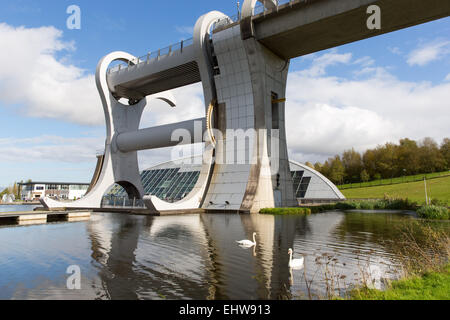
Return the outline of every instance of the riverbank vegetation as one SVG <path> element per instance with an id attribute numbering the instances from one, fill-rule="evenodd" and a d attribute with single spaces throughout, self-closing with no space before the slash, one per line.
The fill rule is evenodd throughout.
<path id="1" fill-rule="evenodd" d="M 283 215 L 293 215 L 291 214 L 300 215 L 309 215 L 312 213 L 311 209 L 307 208 L 296 207 L 294 208 L 269 208 L 261 209 L 260 212 L 262 214 Z"/>
<path id="2" fill-rule="evenodd" d="M 351 295 L 352 300 L 450 300 L 450 263 L 440 272 L 426 272 L 419 276 L 415 276 L 392 282 L 388 289 L 383 291 L 382 290 L 372 289 L 366 287 L 353 291 Z"/>
<path id="3" fill-rule="evenodd" d="M 419 218 L 434 220 L 446 220 L 450 219 L 449 209 L 437 201 L 435 202 L 436 204 L 420 206 L 415 202 L 408 199 L 394 198 L 385 197 L 384 199 L 364 200 L 353 200 L 328 204 L 290 208 L 267 208 L 259 210 L 261 214 L 284 215 L 308 215 L 312 213 L 317 213 L 335 210 L 407 210 L 416 211 Z"/>
<path id="4" fill-rule="evenodd" d="M 400 300 L 415 299 L 424 300 L 441 299 L 450 300 L 450 266 L 449 262 L 450 254 L 450 238 L 448 232 L 448 228 L 430 223 L 430 222 L 417 221 L 413 223 L 405 226 L 399 230 L 401 236 L 398 242 L 388 244 L 399 259 L 403 268 L 402 277 L 398 280 L 387 283 L 385 290 L 377 290 L 365 285 L 359 287 L 351 290 L 348 294 L 348 299 L 362 300 Z"/>
<path id="5" fill-rule="evenodd" d="M 447 171 L 450 170 L 450 138 L 444 138 L 440 146 L 431 138 L 425 138 L 420 141 L 414 141 L 407 138 L 400 140 L 398 144 L 389 142 L 384 145 L 380 145 L 373 149 L 369 149 L 362 153 L 357 152 L 353 149 L 344 151 L 342 155 L 337 155 L 329 159 L 323 163 L 318 162 L 313 165 L 310 163 L 306 164 L 312 167 L 324 175 L 334 183 L 338 185 L 350 183 L 363 183 L 375 180 L 400 178 L 407 176 Z"/>
<path id="6" fill-rule="evenodd" d="M 448 220 L 449 218 L 449 209 L 446 207 L 439 206 L 433 205 L 427 205 L 420 207 L 417 211 L 417 213 L 420 218 L 427 219 L 444 220 Z"/>

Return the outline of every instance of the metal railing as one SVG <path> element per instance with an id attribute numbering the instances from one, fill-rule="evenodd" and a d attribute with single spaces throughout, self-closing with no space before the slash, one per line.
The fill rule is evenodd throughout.
<path id="1" fill-rule="evenodd" d="M 193 43 L 193 38 L 191 38 L 177 43 L 155 51 L 149 52 L 145 55 L 132 60 L 127 63 L 122 61 L 113 67 L 109 68 L 108 71 L 109 74 L 123 70 L 128 68 L 132 66 L 138 65 L 142 63 L 149 63 L 155 60 L 159 60 L 162 57 L 170 55 L 177 52 L 183 52 L 183 49 L 192 45 Z"/>
<path id="2" fill-rule="evenodd" d="M 116 65 L 108 69 L 109 74 L 123 70 L 128 69 L 129 67 L 138 65 L 142 63 L 149 63 L 162 57 L 170 55 L 176 52 L 182 52 L 184 48 L 185 48 L 193 44 L 193 38 L 190 38 L 164 48 L 154 51 L 150 52 L 145 55 L 132 60 L 127 63 L 125 62 L 120 62 Z M 295 2 L 299 2 L 299 0 L 280 0 L 276 0 L 276 7 L 271 9 L 267 8 L 260 2 L 256 5 L 253 12 L 253 16 L 256 16 L 262 14 L 270 13 L 274 11 L 278 11 L 279 7 L 286 4 L 291 4 L 291 5 Z M 241 21 L 241 13 L 238 9 L 238 13 L 232 16 L 224 18 L 220 18 L 212 24 L 211 31 L 213 31 L 217 29 L 233 23 Z M 300 0 L 305 2 L 308 0 Z"/>
<path id="3" fill-rule="evenodd" d="M 135 199 L 137 198 L 129 199 L 128 197 L 106 196 L 102 199 L 101 207 L 104 208 L 144 208 L 146 207 L 144 201 L 141 199 Z"/>
<path id="4" fill-rule="evenodd" d="M 271 9 L 267 8 L 260 2 L 257 3 L 253 11 L 253 12 L 252 16 L 256 16 L 262 14 L 270 13 L 276 11 L 278 11 L 279 7 L 283 5 L 288 4 L 292 5 L 295 2 L 299 2 L 299 0 L 281 0 L 276 0 L 276 7 Z M 213 31 L 226 25 L 241 21 L 241 14 L 240 10 L 237 14 L 226 18 L 221 18 L 214 22 L 212 29 Z M 301 1 L 305 2 L 308 0 L 300 0 Z"/>

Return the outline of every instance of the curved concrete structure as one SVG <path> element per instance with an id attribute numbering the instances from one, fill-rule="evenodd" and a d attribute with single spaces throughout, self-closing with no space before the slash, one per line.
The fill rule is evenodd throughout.
<path id="1" fill-rule="evenodd" d="M 304 195 L 303 199 L 298 199 L 302 202 L 324 200 L 345 200 L 345 197 L 340 191 L 330 180 L 314 169 L 310 167 L 295 161 L 290 160 L 290 168 L 292 172 L 299 170 L 304 171 L 303 177 L 310 177 L 309 185 Z M 298 190 L 294 190 L 298 195 Z"/>
<path id="2" fill-rule="evenodd" d="M 202 154 L 170 161 L 164 162 L 146 169 L 141 172 L 141 178 L 146 194 L 152 195 L 163 198 L 170 202 L 178 201 L 184 198 L 185 194 L 191 191 L 190 185 L 197 182 L 198 173 L 200 172 L 202 160 Z M 297 201 L 304 203 L 311 202 L 317 203 L 334 201 L 339 200 L 345 200 L 344 196 L 334 184 L 319 172 L 305 165 L 289 159 L 289 166 L 290 172 L 293 178 L 293 186 Z M 124 192 L 117 188 L 109 194 L 116 198 L 120 199 L 125 196 Z M 226 205 L 224 202 L 223 206 L 225 209 Z"/>

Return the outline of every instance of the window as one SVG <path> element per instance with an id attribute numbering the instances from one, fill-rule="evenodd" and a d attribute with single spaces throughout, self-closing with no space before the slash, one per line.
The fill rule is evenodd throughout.
<path id="1" fill-rule="evenodd" d="M 304 177 L 301 182 L 299 188 L 297 192 L 297 198 L 304 198 L 308 189 L 311 179 L 311 177 Z"/>

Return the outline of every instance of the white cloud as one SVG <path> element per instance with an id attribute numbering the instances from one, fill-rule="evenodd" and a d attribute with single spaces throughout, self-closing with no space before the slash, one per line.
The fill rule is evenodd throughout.
<path id="1" fill-rule="evenodd" d="M 182 34 L 184 34 L 193 35 L 194 31 L 194 27 L 192 26 L 175 26 L 176 31 Z"/>
<path id="2" fill-rule="evenodd" d="M 44 135 L 30 138 L 0 138 L 0 162 L 25 163 L 40 161 L 54 161 L 66 163 L 95 162 L 95 156 L 96 150 L 104 147 L 104 138 L 96 137 L 67 138 L 58 136 Z"/>
<path id="3" fill-rule="evenodd" d="M 95 85 L 94 76 L 75 66 L 63 63 L 63 59 L 58 60 L 57 56 L 74 50 L 74 43 L 62 42 L 62 32 L 52 27 L 30 28 L 21 27 L 15 28 L 4 23 L 0 25 L 0 74 L 0 102 L 9 105 L 22 106 L 28 116 L 63 119 L 72 122 L 90 125 L 96 125 L 104 122 L 100 102 Z"/>
<path id="4" fill-rule="evenodd" d="M 288 79 L 286 111 L 287 138 L 291 156 L 302 161 L 322 161 L 327 157 L 351 148 L 361 151 L 389 141 L 395 142 L 404 137 L 419 139 L 429 136 L 439 141 L 446 136 L 450 136 L 448 105 L 450 98 L 450 83 L 435 85 L 425 82 L 407 82 L 399 80 L 384 68 L 376 67 L 366 70 L 366 78 L 356 80 L 326 76 L 311 76 L 308 70 L 290 73 Z M 310 159 L 305 159 L 305 155 L 311 155 Z M 312 64 L 311 69 L 317 68 Z"/>
<path id="5" fill-rule="evenodd" d="M 401 48 L 395 47 L 388 47 L 388 50 L 392 53 L 396 55 L 401 55 L 402 53 L 403 52 L 399 49 Z"/>
<path id="6" fill-rule="evenodd" d="M 414 50 L 410 53 L 408 57 L 407 62 L 410 66 L 416 65 L 420 66 L 424 66 L 433 61 L 438 60 L 450 53 L 450 41 L 446 40 L 435 40 L 435 41 L 422 45 L 418 48 Z"/>
<path id="7" fill-rule="evenodd" d="M 352 55 L 351 53 L 340 54 L 335 51 L 337 50 L 332 50 L 332 51 L 319 56 L 315 55 L 313 56 L 312 67 L 306 70 L 302 71 L 303 74 L 308 76 L 315 77 L 320 76 L 325 74 L 325 69 L 330 66 L 336 65 L 342 63 L 346 64 L 350 62 Z"/>
<path id="8" fill-rule="evenodd" d="M 0 25 L 0 90 L 0 103 L 18 108 L 28 116 L 44 118 L 52 118 L 84 125 L 104 125 L 104 116 L 102 107 L 95 84 L 95 76 L 82 69 L 67 63 L 66 56 L 57 57 L 75 50 L 73 43 L 62 41 L 62 32 L 52 27 L 30 28 L 21 27 L 15 28 L 4 23 Z M 203 94 L 200 85 L 177 89 L 173 91 L 179 104 L 171 113 L 164 103 L 153 100 L 149 96 L 147 109 L 152 109 L 149 114 L 146 110 L 147 117 L 152 119 L 142 120 L 154 125 L 188 119 L 190 116 L 201 117 Z"/>
<path id="9" fill-rule="evenodd" d="M 450 73 L 445 77 L 444 81 L 450 81 Z"/>

